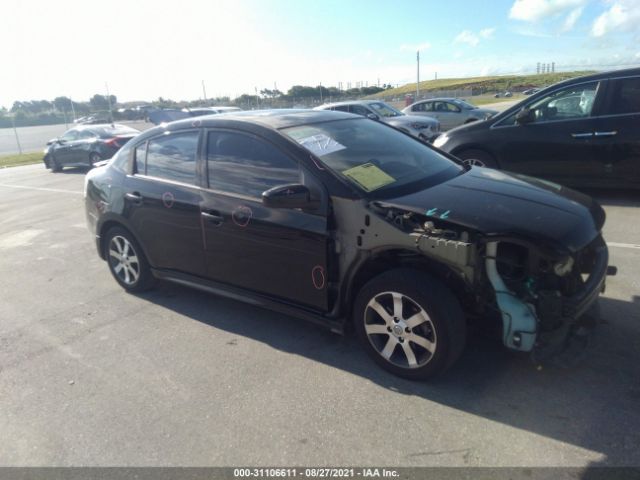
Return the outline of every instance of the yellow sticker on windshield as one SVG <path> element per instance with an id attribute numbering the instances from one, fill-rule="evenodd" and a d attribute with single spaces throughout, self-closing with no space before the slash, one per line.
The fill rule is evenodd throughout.
<path id="1" fill-rule="evenodd" d="M 353 180 L 366 191 L 372 191 L 394 182 L 396 180 L 372 163 L 367 163 L 343 171 L 342 174 L 352 179 Z"/>

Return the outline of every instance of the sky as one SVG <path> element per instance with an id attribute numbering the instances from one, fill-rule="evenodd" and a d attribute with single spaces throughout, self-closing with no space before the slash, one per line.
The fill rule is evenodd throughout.
<path id="1" fill-rule="evenodd" d="M 439 78 L 535 72 L 537 62 L 556 64 L 556 70 L 609 69 L 640 64 L 640 0 L 313 0 L 111 0 L 105 3 L 92 0 L 1 0 L 0 5 L 0 105 L 10 108 L 15 100 L 51 99 L 64 95 L 83 102 L 96 93 L 106 94 L 106 88 L 121 101 L 145 101 L 162 97 L 180 101 L 203 98 L 203 81 L 207 97 L 234 96 L 267 88 L 285 91 L 293 85 L 346 86 L 407 83 L 416 81 L 416 51 L 421 51 L 420 80 Z"/>

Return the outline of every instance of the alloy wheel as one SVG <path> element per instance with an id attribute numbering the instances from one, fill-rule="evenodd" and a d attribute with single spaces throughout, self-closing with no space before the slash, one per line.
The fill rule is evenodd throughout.
<path id="1" fill-rule="evenodd" d="M 131 286 L 137 282 L 140 276 L 141 266 L 137 255 L 132 244 L 124 236 L 116 235 L 111 240 L 109 246 L 109 263 L 112 270 L 117 277 L 126 285 Z"/>
<path id="2" fill-rule="evenodd" d="M 434 326 L 428 314 L 419 304 L 409 297 L 397 292 L 383 292 L 378 294 L 368 302 L 364 313 L 365 331 L 369 341 L 381 357 L 395 366 L 411 369 L 421 367 L 427 364 L 433 357 L 437 347 L 437 340 Z"/>
<path id="3" fill-rule="evenodd" d="M 484 167 L 486 166 L 484 162 L 478 159 L 477 159 L 469 158 L 471 159 L 466 159 L 462 160 L 463 165 L 473 166 Z"/>

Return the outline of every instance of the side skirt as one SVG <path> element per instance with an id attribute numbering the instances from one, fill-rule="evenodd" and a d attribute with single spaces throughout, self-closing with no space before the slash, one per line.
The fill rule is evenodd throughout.
<path id="1" fill-rule="evenodd" d="M 304 320 L 326 328 L 335 333 L 344 335 L 344 322 L 339 320 L 329 318 L 317 312 L 269 297 L 224 284 L 183 273 L 170 270 L 152 269 L 152 273 L 156 278 L 172 282 L 243 302 Z"/>

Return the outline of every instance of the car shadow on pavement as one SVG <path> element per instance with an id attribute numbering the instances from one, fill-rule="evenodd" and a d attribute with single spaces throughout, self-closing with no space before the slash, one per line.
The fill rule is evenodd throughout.
<path id="1" fill-rule="evenodd" d="M 498 340 L 480 332 L 470 335 L 465 351 L 459 361 L 444 375 L 430 382 L 413 382 L 396 377 L 382 370 L 366 356 L 352 333 L 342 337 L 306 322 L 248 305 L 175 285 L 162 283 L 156 291 L 141 296 L 147 300 L 221 330 L 266 344 L 276 349 L 323 363 L 361 377 L 401 395 L 411 395 L 515 428 L 524 430 L 601 454 L 603 459 L 600 465 L 640 465 L 640 359 L 640 297 L 634 296 L 631 302 L 601 298 L 602 323 L 598 326 L 593 345 L 585 353 L 583 362 L 576 366 L 565 368 L 554 366 L 536 367 L 526 354 L 517 354 L 506 351 Z"/>

